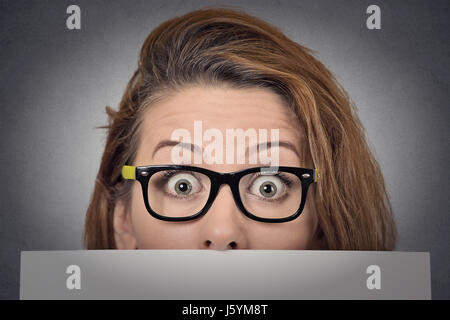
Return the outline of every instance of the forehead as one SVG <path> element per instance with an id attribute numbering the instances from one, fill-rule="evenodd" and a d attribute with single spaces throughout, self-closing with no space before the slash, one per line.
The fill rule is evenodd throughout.
<path id="1" fill-rule="evenodd" d="M 240 89 L 221 87 L 190 87 L 176 92 L 172 93 L 158 102 L 148 107 L 144 114 L 142 133 L 153 133 L 160 132 L 168 129 L 183 128 L 192 129 L 194 121 L 202 121 L 204 127 L 221 129 L 234 128 L 249 129 L 247 128 L 264 129 L 276 128 L 297 131 L 301 131 L 295 114 L 287 106 L 281 97 L 268 89 L 254 88 Z"/>
<path id="2" fill-rule="evenodd" d="M 194 136 L 194 123 L 201 121 L 203 131 L 210 129 L 217 129 L 225 135 L 227 129 L 241 129 L 245 131 L 249 129 L 266 129 L 268 133 L 267 140 L 271 140 L 270 129 L 278 129 L 280 140 L 288 141 L 296 146 L 297 150 L 301 149 L 301 142 L 303 134 L 298 120 L 295 115 L 280 96 L 268 89 L 256 88 L 239 89 L 224 87 L 203 87 L 197 86 L 185 88 L 179 91 L 172 92 L 147 108 L 144 113 L 140 129 L 140 140 L 137 157 L 139 161 L 142 154 L 148 155 L 152 149 L 162 140 L 170 140 L 173 132 L 178 129 L 186 129 Z"/>

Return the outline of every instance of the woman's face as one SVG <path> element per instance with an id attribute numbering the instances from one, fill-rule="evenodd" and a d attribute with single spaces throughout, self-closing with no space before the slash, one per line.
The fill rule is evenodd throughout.
<path id="1" fill-rule="evenodd" d="M 278 152 L 279 166 L 288 166 L 301 167 L 302 133 L 295 115 L 287 107 L 278 95 L 269 90 L 260 88 L 244 89 L 236 89 L 221 87 L 199 87 L 188 87 L 181 91 L 177 92 L 152 105 L 145 111 L 140 130 L 140 139 L 134 166 L 173 164 L 172 146 L 157 147 L 162 140 L 172 140 L 172 133 L 178 129 L 187 129 L 194 144 L 194 121 L 201 121 L 202 132 L 212 129 L 220 131 L 225 140 L 227 129 L 257 130 L 267 129 L 267 141 L 271 140 L 270 129 L 278 129 L 280 142 L 279 147 L 270 151 L 270 155 Z M 299 218 L 283 223 L 266 223 L 253 220 L 244 215 L 235 204 L 230 188 L 227 184 L 222 185 L 214 202 L 206 214 L 200 218 L 185 222 L 162 221 L 151 216 L 146 210 L 140 183 L 134 182 L 132 189 L 131 202 L 126 206 L 120 203 L 116 205 L 114 220 L 115 238 L 118 249 L 213 249 L 217 250 L 238 249 L 310 249 L 313 245 L 313 238 L 317 225 L 314 203 L 314 189 L 313 184 L 309 189 L 305 207 Z M 232 172 L 251 167 L 268 165 L 265 163 L 250 164 L 250 160 L 247 156 L 244 163 L 224 161 L 220 164 L 206 160 L 199 164 L 189 164 L 220 172 Z M 225 160 L 227 144 L 223 141 L 223 157 Z M 203 150 L 211 142 L 203 140 Z"/>

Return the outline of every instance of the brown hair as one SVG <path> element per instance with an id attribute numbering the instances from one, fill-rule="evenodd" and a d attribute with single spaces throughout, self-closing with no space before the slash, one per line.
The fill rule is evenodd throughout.
<path id="1" fill-rule="evenodd" d="M 284 98 L 290 108 L 295 112 L 306 135 L 306 143 L 313 165 L 320 173 L 314 198 L 318 220 L 318 236 L 321 240 L 323 249 L 362 250 L 392 250 L 395 245 L 396 230 L 391 208 L 380 169 L 366 142 L 364 130 L 348 95 L 322 63 L 313 57 L 312 51 L 290 40 L 276 28 L 257 18 L 239 11 L 221 7 L 197 10 L 164 22 L 147 37 L 141 50 L 138 66 L 127 86 L 117 112 L 107 107 L 109 120 L 107 140 L 85 222 L 85 246 L 89 249 L 115 249 L 113 222 L 114 207 L 117 200 L 129 197 L 130 183 L 121 180 L 121 166 L 134 163 L 142 111 L 165 94 L 191 84 L 226 84 L 237 88 L 250 87 L 262 87 L 272 90 Z"/>

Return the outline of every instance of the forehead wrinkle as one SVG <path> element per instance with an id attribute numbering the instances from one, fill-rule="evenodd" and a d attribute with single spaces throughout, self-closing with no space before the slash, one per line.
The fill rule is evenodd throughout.
<path id="1" fill-rule="evenodd" d="M 212 106 L 211 109 L 219 113 L 223 110 L 226 115 L 227 108 L 215 108 L 215 106 L 223 106 L 224 104 L 228 106 L 237 106 L 243 111 L 247 111 L 248 107 L 254 107 L 255 105 L 259 108 L 265 108 L 272 109 L 273 105 L 282 105 L 289 109 L 284 101 L 284 99 L 277 94 L 267 89 L 255 88 L 237 89 L 201 87 L 197 86 L 198 87 L 190 87 L 179 91 L 153 104 L 153 107 L 157 107 L 161 105 L 165 105 L 166 109 L 170 106 L 185 108 L 186 102 L 195 101 L 195 104 L 190 104 L 190 107 L 195 109 L 199 107 L 203 109 L 205 104 Z M 248 99 L 248 95 L 252 95 L 252 99 Z"/>
<path id="2" fill-rule="evenodd" d="M 200 118 L 194 115 L 198 109 L 204 109 L 199 105 L 189 106 L 190 112 L 181 112 L 180 107 L 168 105 L 162 112 L 155 112 L 149 111 L 146 115 L 146 119 L 148 123 L 148 127 L 152 127 L 156 123 L 162 127 L 171 126 L 175 128 L 180 127 L 180 122 L 185 123 L 184 128 L 188 129 L 193 126 L 193 121 L 202 121 L 204 127 L 225 128 L 236 129 L 246 127 L 258 129 L 288 129 L 301 130 L 300 124 L 295 115 L 292 117 L 287 117 L 274 110 L 267 113 L 263 113 L 255 114 L 255 111 L 244 108 L 240 109 L 238 114 L 229 109 L 225 111 L 221 108 L 210 108 L 206 113 L 202 110 Z M 239 121 L 239 125 L 230 125 L 228 120 Z M 264 123 L 259 124 L 260 121 Z"/>
<path id="3" fill-rule="evenodd" d="M 151 134 L 154 130 L 161 131 L 182 128 L 192 131 L 195 120 L 203 120 L 203 130 L 213 127 L 219 129 L 245 129 L 249 128 L 262 129 L 280 129 L 280 138 L 288 136 L 294 138 L 296 144 L 303 140 L 304 132 L 297 117 L 277 94 L 263 89 L 256 89 L 257 98 L 251 100 L 243 95 L 256 90 L 248 89 L 231 89 L 234 95 L 226 95 L 228 91 L 224 89 L 220 90 L 205 88 L 199 92 L 200 88 L 195 88 L 177 92 L 167 98 L 157 102 L 149 107 L 144 114 L 145 130 L 147 134 Z M 218 101 L 231 100 L 228 108 L 223 108 L 223 103 Z M 205 106 L 208 102 L 212 106 L 205 113 Z M 230 125 L 230 119 L 236 121 L 236 125 Z M 234 112 L 237 107 L 240 113 Z M 217 96 L 225 98 L 217 100 Z M 255 112 L 255 106 L 260 110 Z M 283 107 L 280 113 L 280 106 Z M 199 113 L 200 117 L 195 115 Z"/>

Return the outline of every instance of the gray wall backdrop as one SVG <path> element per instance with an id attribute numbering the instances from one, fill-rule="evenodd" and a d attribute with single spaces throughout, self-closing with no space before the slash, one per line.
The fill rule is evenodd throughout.
<path id="1" fill-rule="evenodd" d="M 399 233 L 398 251 L 431 251 L 432 298 L 437 299 L 450 298 L 449 141 L 449 64 L 449 1 L 205 1 L 2 1 L 0 5 L 0 72 L 1 76 L 0 157 L 0 298 L 16 299 L 19 295 L 20 250 L 64 250 L 81 249 L 84 218 L 105 141 L 104 131 L 94 127 L 106 124 L 105 105 L 117 106 L 126 84 L 136 67 L 139 49 L 149 32 L 165 20 L 203 6 L 216 4 L 235 5 L 276 25 L 295 41 L 316 51 L 318 57 L 336 76 L 358 106 L 360 116 L 384 173 L 391 198 Z M 382 29 L 372 31 L 365 28 L 366 9 L 372 3 L 381 7 Z M 66 9 L 71 3 L 81 6 L 81 30 L 71 31 L 66 28 Z"/>

